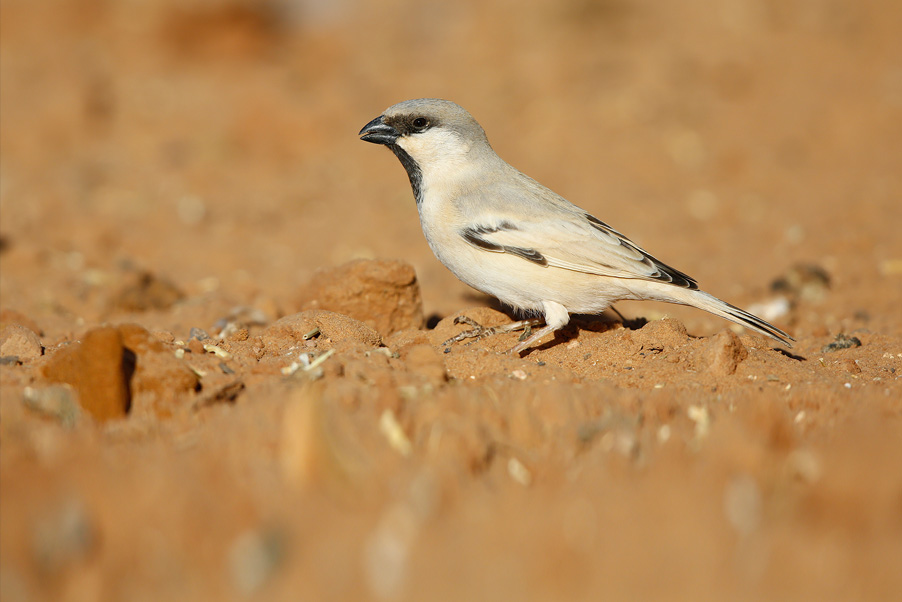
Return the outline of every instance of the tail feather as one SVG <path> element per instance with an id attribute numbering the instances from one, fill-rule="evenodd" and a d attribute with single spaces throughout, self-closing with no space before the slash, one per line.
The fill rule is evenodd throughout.
<path id="1" fill-rule="evenodd" d="M 687 297 L 687 304 L 694 306 L 744 326 L 769 337 L 782 344 L 791 348 L 795 339 L 780 329 L 760 318 L 742 309 L 730 304 L 702 291 L 692 291 L 692 295 Z"/>

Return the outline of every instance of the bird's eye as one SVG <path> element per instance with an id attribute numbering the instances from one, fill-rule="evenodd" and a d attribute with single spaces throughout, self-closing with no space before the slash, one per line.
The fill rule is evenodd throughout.
<path id="1" fill-rule="evenodd" d="M 423 117 L 419 117 L 413 120 L 413 126 L 418 129 L 424 129 L 429 123 L 427 119 Z"/>

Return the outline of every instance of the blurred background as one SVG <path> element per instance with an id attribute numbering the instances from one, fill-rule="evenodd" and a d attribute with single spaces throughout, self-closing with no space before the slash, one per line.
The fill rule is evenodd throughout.
<path id="1" fill-rule="evenodd" d="M 369 0 L 2 0 L 0 28 L 0 191 L 3 303 L 29 312 L 97 319 L 106 308 L 97 292 L 125 266 L 149 269 L 192 295 L 218 292 L 283 313 L 295 310 L 296 293 L 317 269 L 360 257 L 402 258 L 414 264 L 423 286 L 427 314 L 445 314 L 482 301 L 434 260 L 422 236 L 406 176 L 391 152 L 358 141 L 358 129 L 394 102 L 417 97 L 443 97 L 460 103 L 483 124 L 494 147 L 507 161 L 617 228 L 666 262 L 694 276 L 710 291 L 738 303 L 750 303 L 788 266 L 804 261 L 826 268 L 839 288 L 860 289 L 898 270 L 902 120 L 902 5 L 894 0 L 685 0 L 675 4 L 638 0 L 439 1 Z M 698 330 L 722 328 L 717 319 L 668 307 Z"/>

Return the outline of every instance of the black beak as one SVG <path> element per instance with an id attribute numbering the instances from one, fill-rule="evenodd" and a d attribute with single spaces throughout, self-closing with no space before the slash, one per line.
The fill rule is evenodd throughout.
<path id="1" fill-rule="evenodd" d="M 400 136 L 400 132 L 393 127 L 384 123 L 384 117 L 381 116 L 374 119 L 364 126 L 358 134 L 362 140 L 376 144 L 393 145 Z"/>

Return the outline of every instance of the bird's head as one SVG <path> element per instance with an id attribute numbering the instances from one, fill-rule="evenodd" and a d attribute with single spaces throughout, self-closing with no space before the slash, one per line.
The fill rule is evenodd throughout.
<path id="1" fill-rule="evenodd" d="M 394 151 L 410 174 L 412 162 L 419 170 L 428 170 L 465 159 L 469 153 L 482 151 L 490 148 L 483 129 L 467 111 L 453 102 L 437 99 L 417 99 L 399 103 L 389 108 L 381 115 L 364 126 L 359 133 L 362 140 L 387 146 Z"/>

